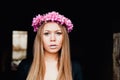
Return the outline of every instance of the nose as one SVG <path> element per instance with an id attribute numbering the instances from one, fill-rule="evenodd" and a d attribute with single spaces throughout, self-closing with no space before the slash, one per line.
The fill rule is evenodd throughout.
<path id="1" fill-rule="evenodd" d="M 55 34 L 51 34 L 50 41 L 55 41 L 56 39 Z"/>

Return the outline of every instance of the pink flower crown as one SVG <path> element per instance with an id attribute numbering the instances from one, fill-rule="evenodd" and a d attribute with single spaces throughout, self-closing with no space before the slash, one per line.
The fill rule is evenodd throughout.
<path id="1" fill-rule="evenodd" d="M 56 22 L 60 24 L 65 26 L 68 32 L 68 33 L 72 31 L 73 29 L 73 25 L 70 19 L 67 18 L 62 15 L 61 15 L 57 12 L 54 11 L 50 12 L 46 14 L 41 15 L 39 14 L 35 17 L 33 18 L 32 25 L 34 29 L 34 33 L 35 32 L 39 29 L 37 28 L 41 26 L 43 22 L 50 22 L 48 21 L 52 22 Z"/>

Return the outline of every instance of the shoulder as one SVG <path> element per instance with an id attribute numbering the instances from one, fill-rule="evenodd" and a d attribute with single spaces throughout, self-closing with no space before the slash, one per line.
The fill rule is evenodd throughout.
<path id="1" fill-rule="evenodd" d="M 72 67 L 72 68 L 76 68 L 81 67 L 80 62 L 77 61 L 77 60 L 73 60 L 71 61 Z"/>
<path id="2" fill-rule="evenodd" d="M 73 60 L 71 61 L 72 65 L 72 72 L 73 80 L 82 80 L 82 68 L 80 64 L 81 63 L 75 60 Z"/>
<path id="3" fill-rule="evenodd" d="M 21 70 L 22 69 L 26 70 L 29 69 L 30 66 L 32 62 L 32 59 L 26 59 L 22 60 L 18 67 L 18 71 L 20 69 Z"/>
<path id="4" fill-rule="evenodd" d="M 15 80 L 26 80 L 27 75 L 29 71 L 31 63 L 32 63 L 32 60 L 30 59 L 26 59 L 22 60 L 17 69 L 17 74 L 16 78 L 18 78 Z"/>

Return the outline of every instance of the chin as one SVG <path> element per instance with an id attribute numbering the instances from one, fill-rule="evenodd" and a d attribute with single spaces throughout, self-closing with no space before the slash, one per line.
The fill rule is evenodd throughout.
<path id="1" fill-rule="evenodd" d="M 57 51 L 50 51 L 49 53 L 55 54 L 59 52 Z"/>
<path id="2" fill-rule="evenodd" d="M 60 51 L 58 50 L 54 49 L 56 50 L 50 50 L 49 53 L 58 53 Z"/>

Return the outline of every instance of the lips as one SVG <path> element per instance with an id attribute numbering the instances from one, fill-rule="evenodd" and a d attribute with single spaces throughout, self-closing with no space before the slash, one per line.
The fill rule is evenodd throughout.
<path id="1" fill-rule="evenodd" d="M 58 46 L 56 45 L 50 45 L 51 50 L 52 49 L 54 49 Z"/>

